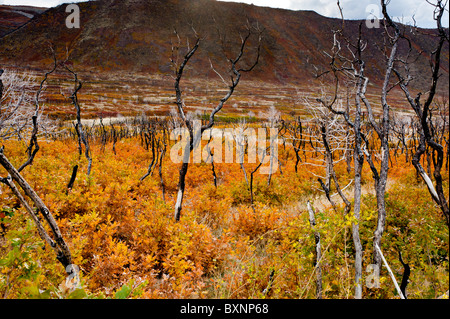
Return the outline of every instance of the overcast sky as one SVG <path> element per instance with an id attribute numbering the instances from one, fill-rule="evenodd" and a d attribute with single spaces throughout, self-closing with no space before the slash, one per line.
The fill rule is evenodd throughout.
<path id="1" fill-rule="evenodd" d="M 404 23 L 412 23 L 411 17 L 414 16 L 418 26 L 428 28 L 434 28 L 435 24 L 433 18 L 433 8 L 424 0 L 391 0 L 388 9 L 391 16 Z M 336 0 L 227 0 L 227 1 L 251 3 L 255 5 L 283 8 L 295 10 L 313 10 L 324 16 L 333 17 L 340 17 L 338 7 L 337 9 Z M 379 17 L 381 16 L 381 11 L 378 0 L 339 0 L 342 5 L 345 19 L 364 19 L 369 16 L 369 12 L 373 9 L 373 14 Z M 49 7 L 56 6 L 63 3 L 80 2 L 84 0 L 0 0 L 0 4 L 19 5 L 29 5 L 45 7 Z M 448 4 L 447 11 L 443 23 L 447 28 L 449 25 Z"/>

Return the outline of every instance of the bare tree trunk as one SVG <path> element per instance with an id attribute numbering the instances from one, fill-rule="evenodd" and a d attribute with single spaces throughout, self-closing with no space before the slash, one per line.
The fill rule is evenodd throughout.
<path id="1" fill-rule="evenodd" d="M 163 140 L 163 145 L 161 149 L 159 160 L 159 174 L 162 191 L 162 196 L 164 203 L 165 201 L 165 185 L 162 173 L 162 165 L 164 156 L 166 152 L 166 149 L 167 145 L 165 140 Z"/>
<path id="2" fill-rule="evenodd" d="M 349 128 L 352 127 L 354 134 L 354 149 L 353 153 L 354 165 L 354 212 L 352 222 L 352 235 L 355 252 L 355 262 L 354 288 L 355 286 L 354 299 L 362 299 L 362 248 L 359 231 L 359 227 L 361 204 L 361 174 L 364 161 L 364 154 L 361 148 L 362 143 L 361 122 L 361 111 L 360 94 L 363 89 L 365 84 L 363 75 L 364 63 L 361 59 L 362 47 L 361 32 L 362 24 L 359 25 L 359 36 L 356 44 L 352 44 L 347 38 L 348 46 L 356 49 L 356 52 L 351 51 L 352 59 L 346 60 L 351 65 L 354 72 L 354 77 L 356 81 L 355 112 L 355 118 L 353 122 L 350 119 L 350 115 L 349 111 L 343 111 L 332 108 L 338 99 L 339 81 L 339 73 L 345 69 L 340 67 L 335 63 L 343 57 L 340 52 L 341 45 L 336 36 L 344 30 L 335 33 L 334 42 L 332 50 L 332 66 L 331 70 L 335 78 L 335 91 L 331 102 L 321 99 L 316 100 L 335 114 L 343 116 Z M 346 211 L 348 212 L 350 207 L 350 203 L 344 199 L 343 193 L 339 192 L 341 196 L 346 204 Z M 345 73 L 349 72 L 346 69 Z"/>
<path id="3" fill-rule="evenodd" d="M 212 136 L 211 134 L 210 137 L 208 144 L 206 146 L 209 158 L 211 159 L 211 170 L 212 170 L 214 186 L 217 188 L 217 177 L 214 164 L 214 155 L 211 151 L 211 147 L 210 149 L 209 144 L 211 142 Z M 243 166 L 242 167 L 243 163 L 241 163 L 241 167 L 244 171 L 245 174 L 245 170 Z M 246 173 L 245 176 L 246 178 Z"/>
<path id="4" fill-rule="evenodd" d="M 379 173 L 376 170 L 374 165 L 370 165 L 373 173 L 376 195 L 378 216 L 376 229 L 374 233 L 373 248 L 373 262 L 376 266 L 374 275 L 379 277 L 381 266 L 381 257 L 376 247 L 380 245 L 381 240 L 385 227 L 386 219 L 385 196 L 389 165 L 389 136 L 390 132 L 389 115 L 390 107 L 387 101 L 387 96 L 390 90 L 389 85 L 391 75 L 394 69 L 394 64 L 397 57 L 397 52 L 398 42 L 400 38 L 400 30 L 393 24 L 388 19 L 388 24 L 394 27 L 394 35 L 390 37 L 392 45 L 390 54 L 387 60 L 387 64 L 385 74 L 381 95 L 382 113 L 381 123 L 378 124 L 375 120 L 370 103 L 366 98 L 365 93 L 368 79 L 364 78 L 365 82 L 361 90 L 358 95 L 365 104 L 368 114 L 369 122 L 376 132 L 381 144 L 381 161 Z M 388 18 L 386 5 L 384 0 L 380 0 L 385 18 Z M 362 69 L 361 75 L 364 76 L 364 69 Z"/>
<path id="5" fill-rule="evenodd" d="M 217 177 L 215 169 L 214 160 L 214 158 L 212 154 L 211 155 L 211 166 L 213 177 L 214 186 L 217 188 Z"/>
<path id="6" fill-rule="evenodd" d="M 361 174 L 364 161 L 364 158 L 359 149 L 359 145 L 355 147 L 354 158 L 354 184 L 354 217 L 355 221 L 352 221 L 352 236 L 354 245 L 355 253 L 355 292 L 354 299 L 362 299 L 362 247 L 360 238 L 359 225 L 361 205 Z M 355 122 L 355 128 L 356 126 L 356 120 Z M 354 142 L 359 144 L 360 142 Z"/>
<path id="7" fill-rule="evenodd" d="M 150 134 L 148 138 L 151 142 L 152 160 L 149 166 L 147 171 L 140 179 L 140 181 L 142 181 L 147 177 L 153 173 L 153 170 L 156 165 L 158 161 L 158 157 L 156 154 L 156 149 L 155 132 L 152 128 L 149 132 Z M 145 133 L 146 139 L 147 141 L 147 133 Z"/>
<path id="8" fill-rule="evenodd" d="M 78 165 L 75 165 L 73 168 L 71 177 L 69 182 L 67 186 L 67 189 L 68 191 L 72 189 L 75 181 L 78 169 Z"/>
<path id="9" fill-rule="evenodd" d="M 399 260 L 403 266 L 404 268 L 404 270 L 400 287 L 400 290 L 405 298 L 406 300 L 407 298 L 406 288 L 408 284 L 411 271 L 409 264 L 408 264 L 403 261 L 401 252 L 399 249 Z"/>
<path id="10" fill-rule="evenodd" d="M 57 253 L 57 258 L 65 268 L 72 263 L 72 257 L 69 249 L 61 234 L 60 230 L 53 216 L 41 199 L 9 161 L 3 153 L 3 151 L 0 151 L 0 163 L 9 174 L 9 175 L 22 189 L 25 193 L 34 203 L 37 209 L 48 224 L 55 238 L 54 241 L 49 239 L 50 237 L 46 235 L 44 229 L 38 220 L 37 216 L 34 213 L 29 205 L 25 204 L 25 207 L 27 211 L 31 216 L 38 228 L 39 233 L 44 240 L 46 240 Z M 5 181 L 6 183 L 13 191 L 22 203 L 26 202 L 12 182 Z"/>
<path id="11" fill-rule="evenodd" d="M 322 299 L 322 277 L 321 260 L 322 256 L 321 249 L 320 236 L 319 232 L 316 231 L 315 226 L 316 226 L 315 215 L 314 211 L 308 199 L 307 205 L 309 216 L 309 218 L 310 224 L 314 232 L 315 243 L 315 247 L 316 255 L 315 260 L 316 284 L 316 295 L 317 299 Z"/>
<path id="12" fill-rule="evenodd" d="M 182 165 L 179 171 L 179 175 L 178 190 L 176 203 L 175 208 L 175 216 L 174 216 L 176 221 L 179 221 L 180 219 L 185 188 L 185 180 L 188 169 L 189 162 L 184 162 L 186 163 L 182 163 Z"/>
<path id="13" fill-rule="evenodd" d="M 45 74 L 44 78 L 41 82 L 35 98 L 35 109 L 34 114 L 31 118 L 33 127 L 31 134 L 30 142 L 27 149 L 27 153 L 28 157 L 25 163 L 17 169 L 10 163 L 7 157 L 3 154 L 4 147 L 0 148 L 0 165 L 2 165 L 9 175 L 5 178 L 0 177 L 0 181 L 8 186 L 19 200 L 36 225 L 40 237 L 49 244 L 51 248 L 55 251 L 57 260 L 64 266 L 66 273 L 70 274 L 74 271 L 68 266 L 72 264 L 72 257 L 69 248 L 63 238 L 59 228 L 53 216 L 41 199 L 22 176 L 20 173 L 26 166 L 31 165 L 39 148 L 37 137 L 38 132 L 39 96 L 43 89 L 44 84 L 47 80 L 48 76 L 56 70 L 57 65 L 55 55 L 53 55 L 54 65 L 53 69 Z M 34 210 L 16 186 L 15 182 L 21 187 L 26 196 L 30 198 L 37 209 L 37 211 Z M 37 215 L 38 211 L 47 223 L 54 238 L 51 237 Z M 0 69 L 0 75 L 4 72 Z M 3 92 L 0 92 L 0 97 Z"/>
<path id="14" fill-rule="evenodd" d="M 174 217 L 177 222 L 180 220 L 183 200 L 184 196 L 185 188 L 185 180 L 188 170 L 190 158 L 190 155 L 194 147 L 193 135 L 192 130 L 189 130 L 189 139 L 184 147 L 183 154 L 183 162 L 179 170 L 179 180 L 177 188 L 178 188 L 176 204 L 175 205 L 175 213 Z"/>
<path id="15" fill-rule="evenodd" d="M 250 182 L 249 187 L 251 199 L 251 206 L 254 213 L 255 213 L 254 202 L 253 189 L 254 173 L 259 169 L 263 162 L 265 155 L 265 153 L 263 158 L 254 170 L 251 172 L 250 177 Z"/>

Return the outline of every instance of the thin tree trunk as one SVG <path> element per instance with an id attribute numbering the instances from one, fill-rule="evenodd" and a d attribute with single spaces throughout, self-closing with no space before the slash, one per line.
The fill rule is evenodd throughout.
<path id="1" fill-rule="evenodd" d="M 73 168 L 72 174 L 69 182 L 67 186 L 67 190 L 71 190 L 73 187 L 77 174 L 78 169 L 78 165 L 75 165 Z"/>
<path id="2" fill-rule="evenodd" d="M 257 171 L 262 164 L 264 159 L 264 156 L 263 158 L 254 170 L 251 172 L 250 177 L 250 182 L 249 186 L 251 198 L 251 206 L 254 213 L 255 213 L 254 203 L 253 188 L 254 173 Z"/>
<path id="3" fill-rule="evenodd" d="M 164 203 L 165 201 L 165 185 L 162 173 L 162 168 L 163 158 L 165 154 L 166 150 L 166 145 L 165 143 L 163 147 L 161 150 L 159 161 L 159 174 L 162 191 L 162 196 Z"/>
<path id="4" fill-rule="evenodd" d="M 175 208 L 175 220 L 178 222 L 180 219 L 184 194 L 185 188 L 185 178 L 188 170 L 188 166 L 189 164 L 187 161 L 186 163 L 182 163 L 182 165 L 179 171 L 179 175 L 178 190 L 176 203 Z"/>
<path id="5" fill-rule="evenodd" d="M 321 249 L 320 236 L 319 232 L 316 231 L 316 226 L 315 215 L 314 211 L 308 199 L 307 205 L 309 216 L 309 218 L 310 224 L 314 232 L 316 257 L 315 260 L 316 283 L 316 295 L 317 299 L 322 299 L 322 277 L 321 260 L 322 256 Z"/>
<path id="6" fill-rule="evenodd" d="M 355 292 L 354 299 L 362 299 L 362 247 L 360 239 L 359 229 L 359 225 L 361 204 L 361 176 L 362 168 L 364 160 L 363 156 L 359 155 L 355 156 L 354 163 L 355 174 L 354 178 L 355 182 L 354 193 L 354 217 L 355 221 L 352 221 L 352 236 L 354 245 L 355 253 Z M 355 150 L 355 155 L 360 153 Z"/>
<path id="7" fill-rule="evenodd" d="M 193 133 L 189 130 L 189 140 L 186 144 L 184 148 L 183 157 L 183 162 L 179 170 L 179 176 L 178 189 L 177 198 L 175 206 L 175 219 L 177 222 L 180 220 L 183 201 L 185 189 L 185 180 L 188 170 L 190 158 L 190 155 L 194 147 L 193 143 Z"/>
<path id="8" fill-rule="evenodd" d="M 404 268 L 404 270 L 400 287 L 400 289 L 406 300 L 407 298 L 406 288 L 408 284 L 411 271 L 409 264 L 405 263 L 402 258 L 402 255 L 399 249 L 399 260 L 403 266 Z"/>

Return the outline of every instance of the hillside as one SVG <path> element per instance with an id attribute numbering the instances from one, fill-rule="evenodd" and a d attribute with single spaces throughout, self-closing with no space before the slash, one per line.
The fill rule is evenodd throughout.
<path id="1" fill-rule="evenodd" d="M 328 51 L 332 45 L 332 31 L 339 28 L 341 20 L 328 18 L 311 11 L 295 11 L 262 7 L 237 3 L 217 2 L 213 0 L 155 0 L 151 1 L 135 0 L 98 0 L 79 4 L 81 15 L 81 29 L 69 29 L 65 27 L 65 5 L 47 10 L 24 26 L 0 38 L 0 62 L 4 65 L 15 65 L 41 67 L 48 64 L 50 57 L 48 46 L 53 46 L 62 59 L 69 51 L 71 60 L 79 69 L 106 72 L 123 71 L 162 75 L 170 73 L 171 41 L 175 41 L 174 28 L 182 37 L 185 44 L 185 37 L 194 38 L 191 24 L 203 39 L 201 49 L 195 57 L 195 69 L 191 70 L 193 76 L 204 76 L 209 71 L 209 58 L 220 67 L 224 59 L 217 31 L 226 36 L 226 45 L 230 48 L 235 48 L 240 40 L 238 33 L 243 30 L 246 21 L 265 29 L 260 63 L 252 75 L 252 79 L 282 84 L 306 84 L 312 81 L 316 66 L 321 70 L 329 61 L 322 51 Z M 364 55 L 371 66 L 368 71 L 372 84 L 381 82 L 384 59 L 377 45 L 381 44 L 383 29 L 362 29 L 369 43 Z M 425 58 L 431 49 L 432 37 L 423 35 L 414 35 L 413 46 L 422 51 Z M 415 84 L 419 86 L 426 84 L 419 75 L 429 73 L 429 63 L 423 58 L 416 63 L 414 72 L 418 75 Z M 360 21 L 346 21 L 347 34 L 356 34 Z M 448 44 L 445 49 L 442 70 L 448 76 Z M 448 81 L 442 81 L 444 90 L 448 88 Z"/>
<path id="2" fill-rule="evenodd" d="M 15 30 L 26 23 L 31 19 L 40 14 L 46 10 L 45 8 L 32 7 L 28 6 L 12 6 L 0 5 L 0 38 L 7 34 Z"/>

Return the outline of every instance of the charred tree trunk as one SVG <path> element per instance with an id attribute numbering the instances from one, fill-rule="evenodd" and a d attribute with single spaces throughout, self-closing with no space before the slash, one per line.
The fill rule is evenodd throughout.
<path id="1" fill-rule="evenodd" d="M 78 169 L 78 165 L 75 165 L 73 168 L 71 177 L 69 182 L 67 186 L 67 190 L 71 190 L 73 187 L 77 174 Z"/>
<path id="2" fill-rule="evenodd" d="M 184 197 L 185 185 L 185 180 L 188 169 L 188 167 L 189 163 L 187 162 L 183 163 L 179 171 L 179 175 L 178 190 L 176 203 L 175 208 L 175 220 L 178 221 L 180 220 L 182 207 L 182 202 Z"/>
<path id="3" fill-rule="evenodd" d="M 403 261 L 401 252 L 399 249 L 399 261 L 400 261 L 404 268 L 404 270 L 401 283 L 400 286 L 400 290 L 405 298 L 406 300 L 407 298 L 406 288 L 409 282 L 410 272 L 411 274 L 411 269 L 409 265 Z"/>
<path id="4" fill-rule="evenodd" d="M 91 172 L 92 164 L 92 158 L 90 154 L 90 146 L 86 134 L 85 130 L 81 121 L 81 109 L 78 100 L 78 92 L 82 87 L 82 82 L 78 79 L 78 75 L 66 65 L 65 66 L 66 70 L 71 73 L 74 77 L 74 90 L 71 96 L 69 97 L 76 109 L 76 119 L 77 121 L 75 127 L 78 138 L 80 156 L 82 152 L 81 143 L 83 143 L 85 147 L 85 156 L 88 162 L 87 173 L 87 177 L 89 178 Z"/>
<path id="5" fill-rule="evenodd" d="M 190 141 L 187 146 L 189 150 L 184 152 L 184 157 L 188 157 L 183 162 L 179 171 L 179 175 L 178 190 L 174 216 L 176 221 L 180 219 L 185 188 L 185 180 L 189 165 L 189 157 L 194 147 L 194 143 L 200 142 L 202 133 L 206 130 L 212 128 L 215 122 L 215 115 L 222 109 L 224 105 L 233 94 L 240 80 L 242 73 L 252 71 L 259 61 L 261 40 L 261 31 L 259 31 L 257 54 L 255 61 L 249 68 L 237 68 L 240 62 L 246 48 L 247 43 L 252 35 L 251 28 L 247 26 L 248 32 L 246 36 L 241 38 L 241 46 L 238 55 L 234 58 L 227 58 L 230 65 L 231 81 L 228 85 L 228 90 L 225 96 L 221 98 L 217 106 L 211 111 L 207 124 L 201 126 L 198 131 L 194 131 L 193 123 L 192 119 L 188 118 L 185 113 L 185 105 L 182 96 L 182 92 L 180 86 L 180 82 L 182 78 L 185 67 L 198 48 L 200 43 L 200 38 L 196 35 L 197 38 L 194 46 L 188 49 L 180 65 L 177 65 L 174 55 L 175 48 L 172 46 L 172 58 L 171 60 L 175 67 L 175 81 L 174 85 L 176 96 L 176 103 L 179 116 L 189 132 Z M 219 73 L 213 68 L 213 72 Z M 179 35 L 175 32 L 177 35 L 180 43 Z"/>

